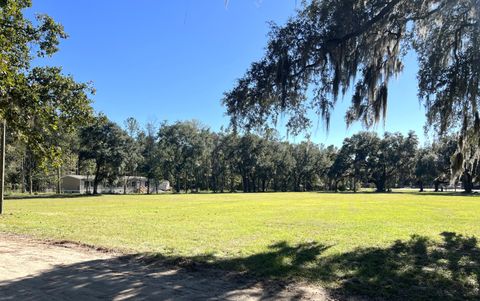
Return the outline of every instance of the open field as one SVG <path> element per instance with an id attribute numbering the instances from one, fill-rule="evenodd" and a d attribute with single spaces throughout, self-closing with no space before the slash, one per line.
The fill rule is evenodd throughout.
<path id="1" fill-rule="evenodd" d="M 40 238 L 74 241 L 134 253 L 152 253 L 165 260 L 177 260 L 180 256 L 183 262 L 205 263 L 226 269 L 246 271 L 258 276 L 288 280 L 302 280 L 323 285 L 333 292 L 399 299 L 479 299 L 480 251 L 475 237 L 480 237 L 480 197 L 445 194 L 423 194 L 408 193 L 372 194 L 278 193 L 274 194 L 170 195 L 129 195 L 71 198 L 6 200 L 5 215 L 0 218 L 0 232 L 26 234 Z"/>

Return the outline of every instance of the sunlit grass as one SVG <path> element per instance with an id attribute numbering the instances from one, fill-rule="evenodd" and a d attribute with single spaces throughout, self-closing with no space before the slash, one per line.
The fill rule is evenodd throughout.
<path id="1" fill-rule="evenodd" d="M 42 238 L 64 239 L 125 250 L 161 252 L 183 256 L 201 255 L 207 253 L 219 256 L 234 256 L 256 253 L 279 241 L 285 241 L 293 244 L 314 241 L 331 246 L 329 253 L 343 252 L 366 246 L 385 246 L 399 239 L 409 238 L 413 234 L 436 237 L 442 232 L 447 231 L 470 235 L 480 236 L 480 198 L 468 196 L 401 194 L 334 194 L 313 193 L 172 195 L 127 195 L 56 199 L 6 200 L 5 214 L 0 220 L 0 231 L 35 235 Z"/>
<path id="2" fill-rule="evenodd" d="M 370 248 L 387 249 L 398 240 L 407 241 L 414 235 L 440 242 L 442 238 L 441 233 L 449 232 L 466 237 L 480 237 L 480 197 L 439 194 L 392 193 L 388 194 L 363 193 L 359 194 L 295 193 L 266 193 L 261 194 L 139 195 L 127 195 L 74 198 L 7 200 L 5 206 L 5 215 L 0 218 L 0 231 L 32 235 L 41 238 L 76 241 L 92 245 L 132 252 L 156 253 L 166 257 L 186 257 L 205 262 L 220 262 L 227 268 L 241 269 L 245 268 L 259 274 L 272 276 L 305 278 L 314 281 L 324 279 L 318 266 L 323 260 Z M 293 246 L 317 246 L 314 251 L 302 256 L 313 256 L 293 263 L 292 254 L 300 251 Z M 281 263 L 269 261 L 278 257 L 280 252 L 267 259 L 257 255 L 270 253 L 281 248 L 285 253 Z"/>

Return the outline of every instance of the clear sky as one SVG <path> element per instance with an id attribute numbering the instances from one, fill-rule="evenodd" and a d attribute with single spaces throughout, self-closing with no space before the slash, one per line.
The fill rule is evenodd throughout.
<path id="1" fill-rule="evenodd" d="M 136 117 L 141 123 L 166 120 L 171 121 L 196 119 L 216 130 L 229 124 L 221 103 L 222 94 L 233 87 L 236 79 L 242 76 L 252 61 L 260 58 L 264 52 L 270 20 L 282 25 L 293 14 L 302 1 L 296 0 L 230 0 L 227 7 L 224 0 L 160 0 L 85 0 L 79 1 L 33 0 L 33 7 L 27 14 L 47 13 L 63 25 L 70 37 L 61 43 L 59 51 L 47 64 L 62 66 L 65 73 L 72 74 L 78 81 L 92 81 L 97 91 L 94 97 L 94 108 L 120 124 L 128 117 Z M 391 83 L 388 114 L 385 130 L 405 132 L 415 130 L 423 142 L 424 111 L 416 97 L 416 62 L 414 56 L 409 56 L 403 76 Z M 343 139 L 362 128 L 359 124 L 347 130 L 344 120 L 344 113 L 351 99 L 345 98 L 335 109 L 330 131 L 326 133 L 321 125 L 312 129 L 312 141 L 340 145 Z M 379 126 L 379 132 L 383 132 L 383 126 Z"/>

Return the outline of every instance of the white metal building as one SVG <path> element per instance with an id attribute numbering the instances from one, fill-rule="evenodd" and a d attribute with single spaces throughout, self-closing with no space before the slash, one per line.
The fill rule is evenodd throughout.
<path id="1" fill-rule="evenodd" d="M 105 183 L 99 183 L 97 189 L 97 193 L 109 193 L 122 194 L 125 190 L 127 194 L 128 193 L 147 193 L 147 183 L 148 179 L 146 177 L 130 176 L 125 176 L 120 178 L 116 181 L 114 185 L 109 185 Z M 94 176 L 78 175 L 67 175 L 62 178 L 62 191 L 65 193 L 78 193 L 82 194 L 93 193 L 93 188 Z"/>

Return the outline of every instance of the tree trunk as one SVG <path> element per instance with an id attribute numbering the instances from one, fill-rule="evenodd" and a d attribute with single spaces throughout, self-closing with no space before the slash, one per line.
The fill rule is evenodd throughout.
<path id="1" fill-rule="evenodd" d="M 230 179 L 230 192 L 233 192 L 231 193 L 235 192 L 235 185 L 234 181 L 235 181 L 233 176 L 231 174 Z"/>
<path id="2" fill-rule="evenodd" d="M 30 168 L 29 173 L 29 194 L 32 194 L 33 192 L 33 175 L 32 168 Z"/>
<path id="3" fill-rule="evenodd" d="M 472 193 L 473 191 L 473 178 L 471 174 L 467 171 L 465 171 L 463 177 L 463 184 L 465 192 L 466 193 Z"/>
<path id="4" fill-rule="evenodd" d="M 175 187 L 176 193 L 180 193 L 181 188 L 180 187 L 180 180 L 178 174 L 175 177 Z"/>
<path id="5" fill-rule="evenodd" d="M 248 180 L 246 176 L 242 176 L 243 192 L 246 193 L 248 192 Z"/>
<path id="6" fill-rule="evenodd" d="M 386 192 L 386 187 L 385 183 L 387 181 L 383 178 L 380 179 L 375 182 L 376 188 L 376 192 L 381 193 Z"/>
<path id="7" fill-rule="evenodd" d="M 386 166 L 383 166 L 383 172 L 381 176 L 377 180 L 375 183 L 376 187 L 377 187 L 377 191 L 375 192 L 379 192 L 382 193 L 386 192 L 387 176 L 386 170 Z"/>
<path id="8" fill-rule="evenodd" d="M 98 181 L 96 180 L 96 176 L 94 179 L 93 188 L 93 193 L 94 195 L 98 194 L 98 190 L 97 189 L 98 185 Z"/>
<path id="9" fill-rule="evenodd" d="M 22 185 L 21 191 L 22 193 L 26 193 L 26 176 L 25 172 L 26 164 L 26 154 L 24 151 L 22 160 L 21 175 L 21 187 Z"/>
<path id="10" fill-rule="evenodd" d="M 195 178 L 195 193 L 199 193 L 199 189 L 200 183 L 201 182 L 199 178 L 200 178 L 197 173 L 197 176 Z"/>
<path id="11" fill-rule="evenodd" d="M 220 192 L 223 193 L 224 193 L 224 191 L 226 184 L 225 186 L 226 181 L 225 177 L 225 173 L 222 173 L 222 179 L 220 188 Z"/>
<path id="12" fill-rule="evenodd" d="M 184 189 L 186 195 L 188 192 L 188 184 L 187 175 L 185 172 L 184 185 Z"/>
<path id="13" fill-rule="evenodd" d="M 218 177 L 214 175 L 212 175 L 211 183 L 212 185 L 212 189 L 214 193 L 217 193 L 218 188 L 217 179 Z"/>
<path id="14" fill-rule="evenodd" d="M 419 184 L 420 191 L 418 192 L 424 192 L 424 186 L 422 181 L 420 181 Z"/>
<path id="15" fill-rule="evenodd" d="M 93 186 L 93 194 L 96 195 L 98 194 L 99 175 L 100 167 L 100 165 L 97 161 L 96 166 L 96 168 Z"/>
<path id="16" fill-rule="evenodd" d="M 61 192 L 61 171 L 59 166 L 57 169 L 57 194 L 60 194 Z"/>
<path id="17" fill-rule="evenodd" d="M 4 182 L 5 174 L 5 160 L 6 138 L 6 121 L 4 120 L 1 127 L 1 142 L 0 163 L 0 214 L 4 213 L 3 212 L 4 194 L 5 191 L 4 188 L 5 180 Z"/>

